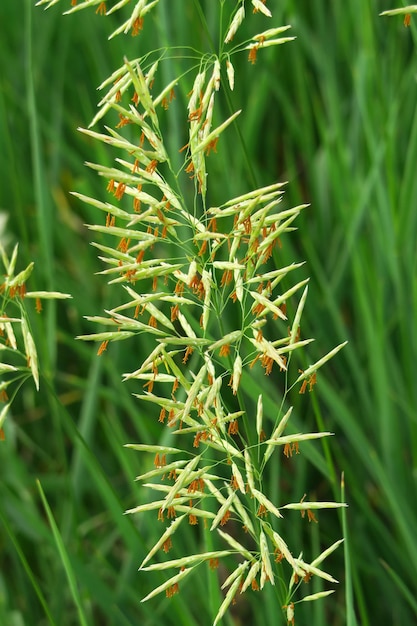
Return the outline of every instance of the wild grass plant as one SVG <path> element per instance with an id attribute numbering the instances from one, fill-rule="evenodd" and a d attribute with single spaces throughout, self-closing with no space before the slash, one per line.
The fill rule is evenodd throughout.
<path id="1" fill-rule="evenodd" d="M 124 375 L 125 379 L 144 381 L 139 399 L 157 407 L 166 443 L 127 443 L 130 448 L 155 454 L 154 469 L 139 476 L 146 488 L 157 492 L 151 501 L 128 510 L 128 514 L 155 511 L 163 531 L 140 565 L 145 572 L 172 569 L 176 572 L 146 595 L 145 601 L 164 591 L 168 598 L 179 592 L 183 579 L 203 564 L 217 570 L 221 559 L 229 571 L 224 582 L 214 576 L 226 595 L 213 613 L 212 623 L 217 624 L 238 594 L 277 583 L 277 603 L 286 613 L 286 621 L 293 624 L 295 603 L 321 599 L 333 591 L 310 592 L 297 599 L 298 588 L 314 575 L 335 583 L 335 579 L 318 566 L 341 542 L 337 542 L 307 562 L 301 549 L 294 557 L 279 529 L 286 510 L 298 510 L 309 522 L 316 521 L 314 510 L 341 507 L 339 503 L 312 501 L 301 494 L 298 502 L 274 504 L 263 486 L 266 467 L 273 453 L 280 451 L 287 459 L 299 453 L 299 443 L 329 436 L 331 432 L 287 433 L 292 410 L 288 400 L 291 389 L 298 386 L 301 394 L 315 385 L 318 370 L 339 350 L 342 344 L 313 364 L 290 375 L 293 355 L 312 341 L 300 338 L 300 325 L 307 294 L 306 279 L 284 288 L 289 274 L 301 264 L 267 266 L 281 240 L 305 205 L 279 210 L 284 184 L 276 183 L 247 192 L 213 207 L 208 202 L 210 177 L 206 160 L 223 134 L 241 113 L 236 110 L 215 126 L 217 94 L 221 86 L 233 92 L 235 83 L 233 56 L 245 50 L 250 62 L 255 64 L 258 52 L 293 40 L 282 36 L 289 26 L 266 29 L 235 45 L 234 38 L 246 16 L 245 3 L 239 2 L 226 14 L 224 3 L 219 3 L 220 49 L 200 52 L 189 46 L 172 46 L 148 51 L 138 59 L 128 60 L 99 86 L 107 91 L 90 126 L 94 126 L 108 111 L 118 113 L 116 128 L 105 126 L 106 133 L 83 129 L 88 136 L 122 151 L 116 166 L 88 163 L 106 182 L 111 202 L 76 193 L 77 197 L 105 213 L 105 224 L 93 223 L 89 229 L 112 237 L 111 243 L 95 243 L 107 268 L 101 272 L 110 277 L 109 285 L 124 286 L 121 304 L 107 311 L 107 317 L 93 316 L 87 319 L 111 329 L 78 338 L 100 342 L 99 355 L 106 351 L 109 343 L 147 334 L 155 338 L 152 348 L 135 371 Z M 193 74 L 187 107 L 188 142 L 175 148 L 186 155 L 176 170 L 159 121 L 179 90 L 182 99 L 190 70 Z M 255 386 L 245 392 L 241 382 L 244 369 L 251 369 L 259 363 L 268 377 L 275 367 L 282 373 L 282 395 L 270 420 L 264 420 L 263 395 L 259 393 L 254 407 Z M 203 525 L 203 549 L 172 559 L 148 563 L 158 552 L 170 552 L 179 526 L 186 537 L 199 522 Z M 158 3 L 139 2 L 130 17 L 111 36 L 131 31 L 136 36 L 144 27 L 144 18 Z M 185 57 L 192 66 L 159 87 L 159 64 L 176 61 L 179 66 Z M 98 4 L 97 11 L 106 15 L 106 4 L 93 1 L 74 6 L 72 11 Z M 252 11 L 273 17 L 264 3 L 252 1 Z M 214 39 L 201 8 L 196 4 L 209 43 Z M 287 315 L 287 301 L 299 293 L 291 320 Z M 269 327 L 274 319 L 283 321 L 277 337 Z M 248 537 L 240 538 L 233 524 L 243 528 Z M 184 175 L 193 179 L 186 191 Z"/>
<path id="2" fill-rule="evenodd" d="M 274 251 L 285 265 L 307 258 L 307 263 L 292 274 L 302 280 L 312 273 L 301 336 L 317 338 L 306 350 L 313 361 L 348 337 L 350 345 L 320 371 L 316 387 L 302 396 L 294 386 L 289 395 L 294 408 L 288 428 L 334 431 L 338 437 L 300 445 L 301 454 L 278 464 L 279 454 L 272 455 L 262 479 L 274 503 L 283 489 L 294 503 L 307 491 L 318 500 L 348 500 L 346 561 L 354 589 L 345 582 L 342 548 L 328 557 L 328 571 L 342 581 L 331 598 L 296 606 L 296 623 L 334 624 L 371 624 L 398 624 L 415 620 L 414 464 L 415 388 L 412 368 L 416 353 L 415 320 L 415 156 L 414 21 L 405 29 L 402 17 L 382 18 L 377 14 L 392 7 L 392 2 L 314 3 L 269 3 L 275 24 L 292 24 L 297 41 L 261 51 L 253 67 L 244 54 L 233 57 L 236 78 L 231 110 L 225 101 L 227 76 L 216 93 L 217 125 L 235 110 L 243 109 L 237 121 L 250 162 L 229 127 L 208 159 L 210 207 L 242 194 L 242 179 L 247 189 L 270 185 L 273 180 L 288 180 L 281 206 L 313 205 L 297 216 L 298 232 L 282 238 L 283 247 Z M 130 393 L 144 393 L 136 379 L 121 382 L 119 373 L 135 371 L 139 356 L 151 352 L 154 336 L 112 343 L 101 357 L 73 336 L 93 332 L 82 317 L 119 306 L 119 293 L 91 276 L 102 269 L 83 223 L 95 224 L 97 208 L 70 200 L 69 189 L 110 202 L 99 178 L 87 174 L 82 159 L 113 166 L 113 151 L 73 129 L 94 118 L 96 98 L 91 89 L 123 64 L 123 55 L 134 60 L 146 49 L 165 46 L 168 32 L 190 39 L 200 49 L 202 31 L 198 16 L 192 28 L 185 28 L 190 3 L 177 2 L 175 11 L 161 1 L 138 38 L 105 38 L 121 24 L 117 13 L 104 18 L 84 10 L 63 19 L 55 7 L 43 14 L 30 3 L 1 3 L 0 12 L 7 27 L 0 41 L 3 65 L 0 81 L 1 167 L 0 204 L 9 213 L 9 237 L 20 240 L 20 269 L 36 259 L 30 289 L 70 292 L 74 299 L 57 305 L 47 302 L 41 315 L 33 312 L 30 323 L 38 350 L 41 376 L 39 394 L 29 382 L 22 387 L 4 424 L 6 439 L 0 450 L 3 472 L 1 487 L 2 556 L 0 623 L 119 624 L 146 623 L 208 623 L 220 601 L 216 574 L 207 568 L 185 579 L 178 594 L 139 604 L 142 598 L 167 579 L 168 571 L 140 573 L 136 570 L 162 532 L 152 512 L 124 517 L 120 512 L 148 502 L 152 494 L 131 478 L 154 469 L 152 456 L 122 448 L 127 441 L 167 444 L 157 416 L 145 410 Z M 323 511 L 311 525 L 294 513 L 285 536 L 290 547 L 304 543 L 306 555 L 314 556 L 340 538 L 340 521 L 334 513 Z M 228 625 L 245 618 L 275 624 L 278 603 L 274 587 L 267 582 L 261 594 L 247 591 L 223 618 Z M 189 99 L 179 89 L 160 122 L 177 172 L 184 156 L 173 148 L 186 143 L 184 110 Z M 256 390 L 247 404 L 256 412 L 258 394 L 263 393 L 264 421 L 276 413 L 277 376 L 266 377 L 258 362 L 251 371 L 243 368 L 240 388 Z M 202 520 L 193 533 L 178 531 L 173 538 L 175 556 L 203 549 Z M 261 15 L 246 18 L 240 28 L 241 41 L 251 38 Z M 166 84 L 178 74 L 178 62 L 159 64 Z M 314 575 L 309 583 L 315 592 L 331 587 Z M 204 5 L 209 26 L 214 26 L 214 3 Z M 341 497 L 338 480 L 344 470 L 346 494 Z M 95 233 L 99 245 L 111 245 L 111 239 Z M 183 193 L 192 193 L 192 184 L 184 175 Z M 259 30 L 271 27 L 267 17 Z"/>
<path id="3" fill-rule="evenodd" d="M 15 245 L 10 259 L 0 243 L 0 253 L 2 258 L 4 275 L 5 279 L 0 288 L 0 348 L 1 356 L 0 371 L 2 375 L 0 386 L 1 399 L 4 404 L 0 414 L 0 438 L 4 441 L 4 433 L 3 426 L 13 400 L 20 388 L 28 378 L 32 378 L 37 390 L 39 390 L 39 371 L 37 350 L 30 327 L 30 315 L 28 301 L 33 303 L 33 309 L 40 313 L 42 309 L 42 300 L 67 299 L 71 295 L 58 292 L 40 291 L 28 291 L 27 286 L 34 267 L 33 261 L 25 268 L 17 272 L 16 267 L 18 260 L 18 244 Z"/>

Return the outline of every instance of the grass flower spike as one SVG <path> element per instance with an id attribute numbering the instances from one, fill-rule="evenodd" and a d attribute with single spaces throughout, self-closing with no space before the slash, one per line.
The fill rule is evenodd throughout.
<path id="1" fill-rule="evenodd" d="M 49 291 L 28 291 L 27 286 L 34 268 L 33 261 L 24 269 L 16 273 L 16 267 L 18 259 L 18 245 L 16 244 L 9 259 L 5 249 L 0 244 L 0 253 L 4 270 L 4 281 L 0 286 L 0 346 L 1 354 L 0 371 L 2 375 L 2 380 L 0 384 L 0 400 L 7 403 L 3 408 L 0 415 L 0 430 L 3 425 L 10 407 L 9 396 L 14 397 L 23 380 L 32 377 L 37 391 L 40 385 L 38 355 L 30 323 L 30 317 L 33 312 L 41 313 L 42 309 L 42 300 L 72 298 L 69 294 Z"/>
<path id="2" fill-rule="evenodd" d="M 291 42 L 295 37 L 280 37 L 290 26 L 272 27 L 242 41 L 239 33 L 273 14 L 265 1 L 238 2 L 226 17 L 224 3 L 219 1 L 221 35 L 219 49 L 198 51 L 187 49 L 187 67 L 165 81 L 164 63 L 167 52 L 151 51 L 125 62 L 99 88 L 107 89 L 91 127 L 108 117 L 114 121 L 100 129 L 81 129 L 82 133 L 113 152 L 114 164 L 86 163 L 103 181 L 103 195 L 98 198 L 75 192 L 75 196 L 95 209 L 98 219 L 87 227 L 99 238 L 94 244 L 104 265 L 101 273 L 118 296 L 118 303 L 103 315 L 86 318 L 103 328 L 79 339 L 99 342 L 98 354 L 103 355 L 117 341 L 133 341 L 144 334 L 152 340 L 151 351 L 140 356 L 136 369 L 123 375 L 135 387 L 138 406 L 155 418 L 160 440 L 170 445 L 131 443 L 126 446 L 154 459 L 154 466 L 137 477 L 149 499 L 126 512 L 131 515 L 153 515 L 161 529 L 159 538 L 149 549 L 139 569 L 148 573 L 170 571 L 165 580 L 144 597 L 145 602 L 162 593 L 171 599 L 196 571 L 221 563 L 225 576 L 220 586 L 223 593 L 211 621 L 217 625 L 239 595 L 275 586 L 283 616 L 294 624 L 297 602 L 318 600 L 328 592 L 302 594 L 299 588 L 314 576 L 332 584 L 337 581 L 319 566 L 328 552 L 304 561 L 298 546 L 290 546 L 285 539 L 285 528 L 297 514 L 308 523 L 344 504 L 305 498 L 300 492 L 298 502 L 288 502 L 283 489 L 266 492 L 270 467 L 292 466 L 308 447 L 313 450 L 330 432 L 304 432 L 292 400 L 292 390 L 313 390 L 319 370 L 344 344 L 301 371 L 312 339 L 301 337 L 300 328 L 306 302 L 308 280 L 293 278 L 303 263 L 282 264 L 279 252 L 307 204 L 289 207 L 284 200 L 285 183 L 277 182 L 249 190 L 243 186 L 238 196 L 219 198 L 210 165 L 222 143 L 234 140 L 241 111 L 230 106 L 225 116 L 221 105 L 239 83 L 231 60 L 242 51 L 254 64 L 258 50 Z M 174 151 L 164 131 L 164 118 L 173 90 L 180 90 L 183 82 L 191 86 L 187 102 L 176 102 L 187 143 Z M 133 13 L 112 35 L 146 28 L 145 16 L 157 10 L 158 2 L 142 0 L 129 6 Z M 199 536 L 200 550 L 175 556 L 177 537 L 188 533 Z M 279 399 L 274 413 L 263 399 L 266 384 L 275 384 Z M 28 336 L 23 331 L 34 378 L 36 361 Z M 96 0 L 87 0 L 73 6 L 71 12 L 99 5 Z M 102 12 L 109 15 L 128 3 L 120 2 Z M 38 2 L 52 7 L 53 1 Z"/>

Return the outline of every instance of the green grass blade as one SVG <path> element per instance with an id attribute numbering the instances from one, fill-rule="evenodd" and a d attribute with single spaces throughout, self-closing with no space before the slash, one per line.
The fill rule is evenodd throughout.
<path id="1" fill-rule="evenodd" d="M 52 531 L 55 542 L 62 564 L 64 568 L 72 597 L 77 609 L 80 626 L 88 626 L 89 622 L 86 616 L 79 591 L 77 582 L 68 552 L 63 541 L 54 517 L 39 480 L 37 480 L 37 485 L 46 514 Z"/>
<path id="2" fill-rule="evenodd" d="M 33 571 L 25 555 L 24 549 L 21 546 L 16 535 L 15 535 L 1 511 L 0 512 L 0 518 L 6 532 L 16 551 L 26 573 L 43 609 L 50 626 L 58 626 L 52 615 L 46 599 L 44 595 Z"/>

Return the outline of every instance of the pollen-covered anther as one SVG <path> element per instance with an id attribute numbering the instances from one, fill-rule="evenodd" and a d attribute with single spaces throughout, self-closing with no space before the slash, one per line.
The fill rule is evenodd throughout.
<path id="1" fill-rule="evenodd" d="M 196 515 L 190 511 L 189 516 L 189 524 L 192 525 L 197 525 L 198 523 L 198 519 Z M 189 502 L 189 506 L 191 510 L 193 507 L 193 502 L 190 498 Z"/>
<path id="2" fill-rule="evenodd" d="M 179 386 L 179 382 L 178 378 L 174 378 L 176 379 L 174 380 L 171 392 L 171 395 L 174 399 L 175 395 L 175 394 Z"/>
<path id="3" fill-rule="evenodd" d="M 179 309 L 179 305 L 177 304 L 178 305 L 172 306 L 170 308 L 170 320 L 171 322 L 175 321 L 178 317 Z"/>
<path id="4" fill-rule="evenodd" d="M 250 49 L 248 57 L 248 61 L 252 64 L 255 64 L 256 62 L 257 57 L 257 53 L 259 46 L 260 45 L 255 45 L 257 46 L 254 46 Z"/>
<path id="5" fill-rule="evenodd" d="M 136 18 L 132 26 L 132 36 L 136 36 L 140 33 L 138 32 L 143 29 L 143 21 L 144 23 L 143 17 L 139 17 L 137 18 Z"/>
<path id="6" fill-rule="evenodd" d="M 184 357 L 182 363 L 185 364 L 187 363 L 189 357 L 193 352 L 193 347 L 191 346 L 187 346 Z"/>
<path id="7" fill-rule="evenodd" d="M 178 583 L 174 583 L 173 585 L 169 586 L 166 590 L 166 597 L 169 598 L 178 593 L 179 593 L 179 587 Z"/>
<path id="8" fill-rule="evenodd" d="M 274 558 L 275 562 L 279 563 L 285 558 L 283 553 L 281 552 L 279 548 L 275 548 L 274 553 Z"/>
<path id="9" fill-rule="evenodd" d="M 113 193 L 115 188 L 115 183 L 114 179 L 111 179 L 108 184 L 106 188 L 107 191 Z"/>
<path id="10" fill-rule="evenodd" d="M 266 306 L 263 304 L 259 302 L 253 306 L 252 309 L 252 314 L 258 316 L 265 310 Z"/>
<path id="11" fill-rule="evenodd" d="M 219 356 L 221 357 L 225 357 L 229 356 L 230 352 L 230 344 L 225 344 L 223 345 L 222 345 L 219 352 Z"/>
<path id="12" fill-rule="evenodd" d="M 207 230 L 208 230 L 214 233 L 217 232 L 217 222 L 215 217 L 211 218 L 207 226 Z"/>
<path id="13" fill-rule="evenodd" d="M 250 234 L 252 231 L 251 217 L 249 216 L 243 220 L 243 222 L 244 230 L 246 234 Z"/>
<path id="14" fill-rule="evenodd" d="M 205 296 L 205 290 L 204 285 L 202 280 L 199 280 L 197 287 L 195 290 L 195 293 L 200 300 L 203 300 Z"/>
<path id="15" fill-rule="evenodd" d="M 185 172 L 191 174 L 194 172 L 194 163 L 190 160 L 189 164 L 188 165 L 185 169 Z M 194 174 L 193 175 L 194 177 Z"/>
<path id="16" fill-rule="evenodd" d="M 319 523 L 318 522 L 318 521 L 314 514 L 312 510 L 308 509 L 301 509 L 300 511 L 302 519 L 303 517 L 304 519 L 306 512 L 307 514 L 307 518 L 309 522 Z"/>
<path id="17" fill-rule="evenodd" d="M 230 518 L 231 512 L 230 514 L 230 510 L 227 510 L 224 514 L 220 522 L 220 525 L 223 526 L 227 523 Z"/>
<path id="18" fill-rule="evenodd" d="M 238 434 L 239 430 L 238 424 L 238 420 L 233 420 L 229 422 L 228 431 L 228 435 L 234 435 Z"/>
<path id="19" fill-rule="evenodd" d="M 161 423 L 164 423 L 165 418 L 166 414 L 166 410 L 163 406 L 160 411 L 159 417 L 158 421 Z"/>
<path id="20" fill-rule="evenodd" d="M 308 386 L 310 392 L 312 391 L 315 384 L 317 384 L 317 377 L 316 372 L 313 372 L 309 377 L 303 380 L 299 393 L 300 394 L 304 394 Z M 299 372 L 302 373 L 301 369 Z"/>
<path id="21" fill-rule="evenodd" d="M 125 192 L 126 188 L 126 184 L 121 182 L 119 182 L 116 189 L 114 193 L 116 199 L 120 200 L 123 196 Z"/>
<path id="22" fill-rule="evenodd" d="M 173 506 L 169 506 L 167 510 L 167 518 L 170 519 L 175 519 L 176 517 L 176 512 L 174 507 Z"/>
<path id="23" fill-rule="evenodd" d="M 314 386 L 317 382 L 317 376 L 315 371 L 308 379 L 309 391 L 311 392 Z"/>
<path id="24" fill-rule="evenodd" d="M 209 568 L 212 570 L 214 570 L 218 568 L 219 566 L 219 560 L 216 556 L 216 558 L 210 558 L 209 561 Z"/>
<path id="25" fill-rule="evenodd" d="M 238 482 L 235 476 L 233 474 L 230 481 L 230 485 L 233 490 L 234 491 L 238 490 L 239 487 Z"/>
<path id="26" fill-rule="evenodd" d="M 100 345 L 98 349 L 97 354 L 99 356 L 106 350 L 109 342 L 107 341 L 109 340 L 104 340 Z"/>
<path id="27" fill-rule="evenodd" d="M 247 258 L 248 262 L 250 260 L 254 264 L 255 261 L 254 256 L 257 254 L 259 246 L 259 241 L 257 238 L 253 240 L 251 246 L 249 250 L 249 254 Z"/>
<path id="28" fill-rule="evenodd" d="M 275 243 L 275 241 L 270 244 L 267 247 L 265 251 L 262 256 L 262 263 L 266 263 L 268 260 L 272 255 Z"/>
<path id="29" fill-rule="evenodd" d="M 117 249 L 124 253 L 127 252 L 130 243 L 130 239 L 126 239 L 124 236 L 119 243 L 117 247 Z"/>
<path id="30" fill-rule="evenodd" d="M 168 427 L 172 428 L 173 427 L 175 426 L 177 421 L 177 417 L 175 412 L 174 409 L 171 409 L 168 416 Z"/>
<path id="31" fill-rule="evenodd" d="M 179 296 L 182 296 L 184 291 L 185 285 L 182 281 L 178 280 L 174 289 L 174 293 Z"/>
<path id="32" fill-rule="evenodd" d="M 158 521 L 164 521 L 164 511 L 161 506 L 161 508 L 158 511 L 158 515 L 157 517 Z"/>
<path id="33" fill-rule="evenodd" d="M 123 116 L 124 115 L 120 113 L 119 116 L 119 122 L 116 126 L 116 128 L 121 128 L 131 123 L 132 123 L 129 117 Z"/>
<path id="34" fill-rule="evenodd" d="M 218 137 L 217 137 L 210 141 L 205 149 L 205 153 L 207 157 L 209 155 L 211 151 L 217 152 L 217 149 Z"/>
<path id="35" fill-rule="evenodd" d="M 36 311 L 38 314 L 41 313 L 42 309 L 42 304 L 40 298 L 36 298 L 35 303 L 35 307 Z"/>
<path id="36" fill-rule="evenodd" d="M 260 504 L 257 511 L 257 516 L 260 517 L 265 517 L 267 513 L 267 510 L 265 506 L 266 505 Z"/>
<path id="37" fill-rule="evenodd" d="M 261 362 L 262 366 L 265 370 L 265 375 L 269 376 L 270 372 L 271 373 L 274 362 L 274 360 L 269 355 L 265 354 L 263 354 L 261 358 Z"/>
<path id="38" fill-rule="evenodd" d="M 223 287 L 227 285 L 232 281 L 233 275 L 233 271 L 229 269 L 225 269 L 222 275 L 221 282 L 221 287 Z"/>
<path id="39" fill-rule="evenodd" d="M 136 263 L 138 264 L 142 263 L 145 253 L 145 249 L 144 251 L 143 249 L 139 251 L 136 258 Z"/>
<path id="40" fill-rule="evenodd" d="M 142 132 L 140 136 L 139 143 L 139 147 L 142 148 L 145 140 L 145 134 L 142 130 Z"/>
<path id="41" fill-rule="evenodd" d="M 188 121 L 200 121 L 202 114 L 203 110 L 201 104 L 199 108 L 191 112 L 190 113 L 188 117 Z"/>
<path id="42" fill-rule="evenodd" d="M 149 319 L 148 325 L 152 328 L 157 328 L 157 321 L 156 319 L 152 314 Z"/>
<path id="43" fill-rule="evenodd" d="M 191 494 L 193 494 L 198 491 L 204 491 L 205 483 L 204 484 L 204 479 L 200 478 L 192 480 L 188 487 L 187 492 Z"/>
<path id="44" fill-rule="evenodd" d="M 21 283 L 23 284 L 18 285 L 17 290 L 18 295 L 22 298 L 24 298 L 26 293 L 26 287 L 24 283 Z"/>
<path id="45" fill-rule="evenodd" d="M 194 438 L 193 445 L 193 447 L 198 448 L 199 446 L 200 441 L 202 437 L 202 432 L 200 431 L 198 432 L 197 432 Z"/>
<path id="46" fill-rule="evenodd" d="M 158 160 L 154 159 L 150 161 L 151 162 L 147 165 L 146 170 L 147 172 L 152 174 L 156 169 L 158 165 Z"/>
<path id="47" fill-rule="evenodd" d="M 152 379 L 148 380 L 143 386 L 146 390 L 147 388 L 148 393 L 151 393 L 153 389 L 154 384 L 154 380 Z"/>
<path id="48" fill-rule="evenodd" d="M 163 551 L 167 554 L 172 547 L 172 542 L 171 537 L 168 537 L 164 542 L 162 546 Z"/>
<path id="49" fill-rule="evenodd" d="M 285 443 L 283 451 L 284 454 L 287 458 L 292 457 L 293 454 L 300 454 L 299 447 L 299 445 L 297 441 L 289 443 Z"/>
<path id="50" fill-rule="evenodd" d="M 207 240 L 204 240 L 198 252 L 198 256 L 203 256 L 205 254 L 207 247 Z"/>
<path id="51" fill-rule="evenodd" d="M 96 10 L 96 12 L 100 15 L 106 15 L 107 10 L 106 7 L 106 3 L 101 1 Z"/>
<path id="52" fill-rule="evenodd" d="M 128 269 L 124 274 L 125 279 L 131 283 L 134 283 L 136 279 L 135 280 L 136 270 L 134 269 Z"/>

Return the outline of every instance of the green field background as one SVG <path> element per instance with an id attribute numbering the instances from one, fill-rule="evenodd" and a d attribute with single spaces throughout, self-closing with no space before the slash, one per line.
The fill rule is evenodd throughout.
<path id="1" fill-rule="evenodd" d="M 286 488 L 289 502 L 306 491 L 321 500 L 341 499 L 341 477 L 344 473 L 347 508 L 345 523 L 337 512 L 320 512 L 318 525 L 294 521 L 285 540 L 311 555 L 345 535 L 345 545 L 330 557 L 327 568 L 340 582 L 333 597 L 297 607 L 296 626 L 400 626 L 417 623 L 417 94 L 416 15 L 407 29 L 401 17 L 379 17 L 379 12 L 396 6 L 388 0 L 268 0 L 274 25 L 291 24 L 296 41 L 263 51 L 254 67 L 243 56 L 235 61 L 236 88 L 232 96 L 233 109 L 244 108 L 239 121 L 240 134 L 219 146 L 218 154 L 210 156 L 209 203 L 220 203 L 257 185 L 287 180 L 285 204 L 310 203 L 282 248 L 280 262 L 307 261 L 298 278 L 310 276 L 309 296 L 303 318 L 302 335 L 316 338 L 309 354 L 314 361 L 346 339 L 349 345 L 321 370 L 313 393 L 294 398 L 299 429 L 328 430 L 336 435 L 298 460 L 296 471 L 280 479 L 278 466 L 270 470 L 270 494 Z M 139 56 L 154 46 L 177 45 L 205 46 L 199 7 L 203 9 L 209 28 L 216 29 L 217 0 L 162 0 L 146 20 L 141 36 L 106 39 L 119 22 L 119 13 L 104 19 L 90 10 L 62 17 L 65 1 L 45 12 L 31 0 L 2 0 L 0 7 L 0 212 L 8 220 L 0 236 L 9 251 L 18 240 L 21 266 L 35 260 L 31 289 L 51 289 L 73 294 L 71 302 L 45 303 L 43 314 L 32 318 L 42 372 L 40 393 L 30 381 L 21 388 L 5 425 L 6 440 L 0 443 L 0 626 L 55 626 L 209 625 L 213 618 L 208 571 L 189 580 L 176 597 L 139 602 L 164 576 L 136 571 L 158 536 L 154 515 L 124 516 L 123 511 L 150 498 L 133 479 L 153 462 L 122 446 L 129 442 L 157 443 L 163 435 L 158 425 L 132 395 L 140 386 L 121 382 L 123 373 L 136 369 L 150 347 L 146 337 L 113 344 L 101 358 L 96 356 L 97 346 L 73 338 L 96 330 L 83 316 L 100 315 L 119 301 L 117 292 L 108 288 L 86 224 L 103 218 L 68 193 L 73 190 L 105 199 L 103 183 L 83 163 L 89 161 L 111 164 L 114 155 L 76 130 L 89 124 L 96 111 L 99 84 L 128 58 Z M 286 623 L 274 593 L 269 589 L 238 602 L 223 621 L 227 626 Z M 165 121 L 166 141 L 175 148 L 188 140 L 179 113 L 186 96 L 180 92 Z M 199 533 L 190 533 L 179 553 L 192 553 L 199 545 Z M 266 388 L 266 406 L 273 407 L 279 395 L 272 378 Z M 177 66 L 166 64 L 163 79 L 171 81 Z M 328 588 L 314 580 L 313 592 Z M 272 24 L 262 17 L 260 30 Z"/>

